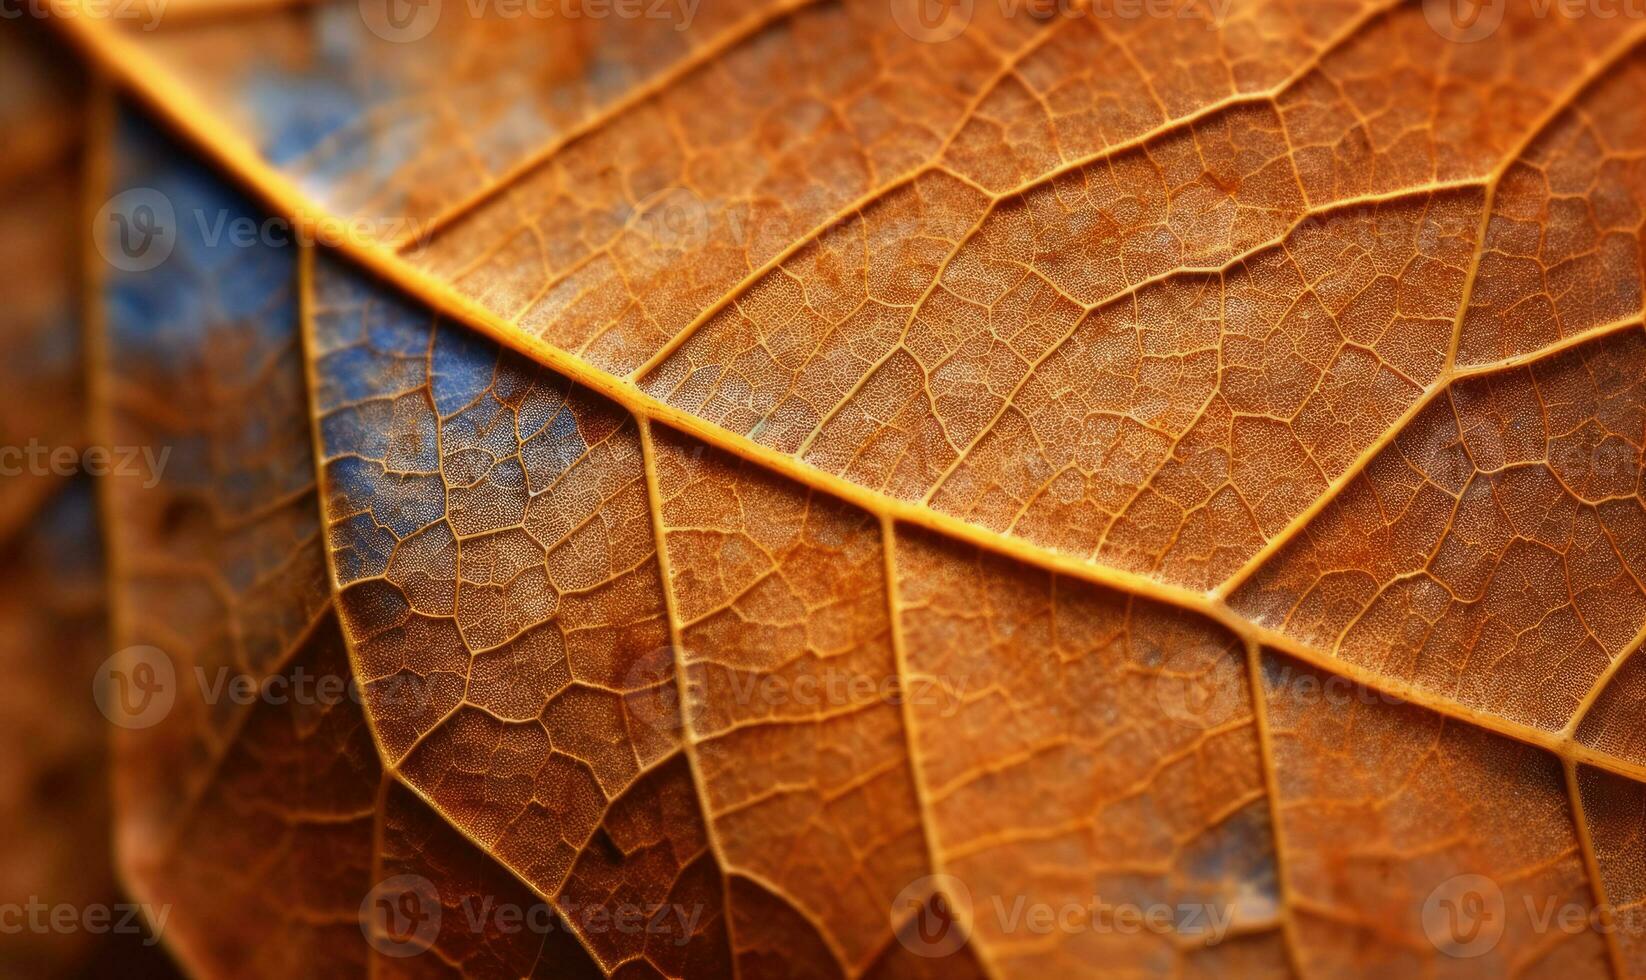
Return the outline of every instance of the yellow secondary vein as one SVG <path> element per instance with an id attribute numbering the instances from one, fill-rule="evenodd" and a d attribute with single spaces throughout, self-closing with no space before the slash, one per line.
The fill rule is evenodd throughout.
<path id="1" fill-rule="evenodd" d="M 947 873 L 936 838 L 936 823 L 931 804 L 931 791 L 916 750 L 919 741 L 909 697 L 903 696 L 899 701 L 906 754 L 922 831 L 930 873 L 937 877 Z M 880 526 L 889 626 L 895 669 L 901 682 L 908 683 L 910 677 L 906 646 L 901 620 L 901 605 L 896 556 L 897 540 L 895 522 L 882 516 Z M 973 943 L 972 948 L 978 964 L 990 980 L 994 980 L 1001 975 L 991 954 L 982 943 Z M 965 915 L 971 915 L 966 905 L 953 902 L 951 896 L 945 896 L 949 908 Z M 960 923 L 968 936 L 975 935 L 970 920 Z"/>
<path id="2" fill-rule="evenodd" d="M 706 839 L 720 874 L 723 910 L 731 956 L 733 980 L 737 980 L 739 973 L 734 921 L 731 912 L 730 867 L 722 843 L 717 836 L 709 804 L 707 789 L 697 754 L 697 737 L 693 723 L 689 687 L 682 658 L 684 649 L 664 526 L 661 493 L 658 483 L 654 444 L 649 423 L 639 418 L 637 425 L 650 520 L 653 528 L 658 569 L 671 645 L 673 681 L 675 685 L 681 744 L 687 761 Z M 790 903 L 804 916 L 804 907 L 790 899 Z M 828 933 L 819 928 L 819 934 L 828 942 Z M 834 950 L 837 960 L 843 962 L 838 950 Z"/>
<path id="3" fill-rule="evenodd" d="M 1294 537 L 1297 531 L 1321 512 L 1406 426 L 1411 419 L 1454 381 L 1482 371 L 1473 367 L 1458 368 L 1455 363 L 1464 324 L 1487 245 L 1493 207 L 1502 179 L 1524 153 L 1585 91 L 1646 38 L 1646 27 L 1639 26 L 1623 35 L 1601 55 L 1594 70 L 1581 77 L 1556 97 L 1483 180 L 1486 191 L 1469 268 L 1463 285 L 1442 372 L 1417 401 L 1359 455 L 1325 490 L 1216 590 L 1218 596 L 1228 596 L 1279 548 Z M 1488 370 L 1525 364 L 1571 346 L 1572 342 L 1641 320 L 1639 315 L 1563 339 L 1532 353 L 1481 366 Z"/>
<path id="4" fill-rule="evenodd" d="M 546 164 L 563 149 L 633 108 L 657 96 L 685 77 L 699 70 L 767 27 L 821 1 L 817 0 L 782 0 L 758 11 L 729 26 L 704 47 L 690 53 L 610 105 L 601 108 L 532 152 L 491 181 L 442 211 L 422 226 L 392 244 L 398 252 L 425 240 L 470 214 L 494 198 L 514 187 L 520 180 Z"/>
<path id="5" fill-rule="evenodd" d="M 1282 937 L 1288 960 L 1294 976 L 1305 977 L 1301 961 L 1301 945 L 1297 937 L 1294 910 L 1287 878 L 1287 862 L 1284 853 L 1277 766 L 1274 760 L 1273 737 L 1263 685 L 1261 664 L 1262 650 L 1257 643 L 1248 640 L 1244 645 L 1260 761 L 1267 796 L 1276 871 L 1276 885 L 1280 906 Z"/>
<path id="6" fill-rule="evenodd" d="M 1633 639 L 1617 654 L 1596 679 L 1589 690 L 1579 702 L 1566 726 L 1562 730 L 1562 734 L 1568 737 L 1574 737 L 1584 720 L 1610 684 L 1615 675 L 1625 668 L 1632 656 L 1636 655 L 1646 641 L 1646 626 L 1643 626 Z"/>
<path id="7" fill-rule="evenodd" d="M 1562 760 L 1566 791 L 1569 798 L 1574 829 L 1601 924 L 1600 930 L 1604 936 L 1610 966 L 1614 976 L 1621 979 L 1630 975 L 1623 965 L 1625 961 L 1620 948 L 1612 909 L 1596 855 L 1579 784 L 1576 764 L 1570 760 Z"/>
<path id="8" fill-rule="evenodd" d="M 787 245 L 745 277 L 683 327 L 629 375 L 641 380 L 687 342 L 700 328 L 747 293 L 754 284 L 833 228 L 877 201 L 928 176 L 941 175 L 967 184 L 990 199 L 983 214 L 964 236 L 967 240 L 1002 203 L 1034 188 L 1051 184 L 1057 177 L 1119 156 L 1235 108 L 1271 103 L 1317 67 L 1326 56 L 1374 20 L 1398 6 L 1401 0 L 1392 0 L 1370 10 L 1327 41 L 1286 78 L 1268 89 L 1232 95 L 1160 123 L 1148 130 L 1066 162 L 1047 172 L 1000 191 L 991 190 L 949 169 L 939 161 L 988 93 L 1005 72 L 985 83 L 984 91 L 966 109 L 928 162 L 898 178 L 866 192 Z M 1015 61 L 1051 35 L 1045 31 L 1010 57 Z M 942 280 L 941 270 L 910 314 L 911 321 L 926 297 Z M 944 267 L 955 256 L 952 252 L 944 261 Z M 957 254 L 962 243 L 954 247 Z"/>
<path id="9" fill-rule="evenodd" d="M 1483 364 L 1451 369 L 1440 376 L 1381 434 L 1375 439 L 1306 507 L 1290 520 L 1287 525 L 1268 540 L 1238 569 L 1210 592 L 1217 598 L 1228 598 L 1279 551 L 1295 540 L 1299 532 L 1328 508 L 1380 453 L 1395 441 L 1413 418 L 1451 389 L 1456 382 L 1510 370 L 1542 361 L 1599 338 L 1643 325 L 1646 321 L 1641 314 L 1592 327 L 1532 352 Z"/>
<path id="10" fill-rule="evenodd" d="M 315 248 L 300 244 L 298 260 L 299 333 L 304 353 L 305 393 L 310 428 L 311 450 L 315 471 L 321 527 L 329 527 L 324 484 L 324 456 L 318 401 L 319 382 L 315 366 L 313 326 L 314 301 L 313 286 Z M 492 851 L 449 814 L 426 792 L 401 773 L 394 755 L 383 741 L 371 698 L 362 696 L 360 703 L 364 719 L 385 775 L 392 777 L 439 816 L 451 829 L 513 876 L 533 894 L 556 910 L 565 913 L 556 895 L 547 893 L 518 869 L 492 855 Z M 351 671 L 357 679 L 365 677 L 355 639 L 337 607 L 336 613 Z M 333 549 L 327 545 L 324 550 L 328 586 L 335 608 L 342 591 Z M 573 927 L 570 931 L 592 960 L 609 973 L 614 966 L 603 959 L 583 931 Z"/>

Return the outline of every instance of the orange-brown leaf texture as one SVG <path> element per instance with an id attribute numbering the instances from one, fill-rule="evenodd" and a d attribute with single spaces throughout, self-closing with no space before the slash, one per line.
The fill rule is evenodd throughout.
<path id="1" fill-rule="evenodd" d="M 1646 977 L 1646 93 L 1646 3 L 1622 0 L 41 0 L 42 25 L 0 24 L 0 258 L 7 259 L 0 470 L 0 661 L 7 667 L 0 968 L 39 975 L 171 969 L 199 978 L 280 977 Z"/>

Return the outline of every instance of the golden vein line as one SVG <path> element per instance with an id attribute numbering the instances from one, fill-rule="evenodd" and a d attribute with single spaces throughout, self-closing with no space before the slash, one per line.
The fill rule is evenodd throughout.
<path id="1" fill-rule="evenodd" d="M 1574 738 L 1582 723 L 1616 675 L 1639 650 L 1646 641 L 1646 624 L 1636 635 L 1611 661 L 1596 679 L 1577 706 L 1562 733 L 1565 737 Z"/>
<path id="2" fill-rule="evenodd" d="M 1394 0 L 1374 8 L 1322 44 L 1320 50 L 1300 64 L 1287 78 L 1267 89 L 1232 95 L 1164 122 L 1147 131 L 1110 144 L 1005 190 L 992 192 L 942 165 L 941 158 L 983 101 L 982 95 L 971 103 L 927 163 L 896 179 L 866 192 L 794 240 L 745 277 L 694 318 L 628 375 L 641 380 L 687 342 L 700 328 L 743 296 L 754 284 L 820 238 L 826 231 L 894 192 L 927 176 L 940 175 L 966 183 L 990 199 L 983 214 L 954 249 L 951 258 L 1001 203 L 1073 171 L 1117 157 L 1231 109 L 1271 103 L 1317 67 L 1325 57 L 1361 31 L 1368 24 L 1399 6 L 1403 0 Z M 1043 32 L 1012 56 L 1017 57 L 1031 50 L 1051 32 Z M 985 85 L 983 95 L 1004 76 L 1004 71 Z M 925 294 L 915 305 L 911 320 L 925 299 Z M 940 272 L 928 293 L 942 280 Z"/>
<path id="3" fill-rule="evenodd" d="M 947 874 L 936 839 L 937 825 L 931 805 L 931 791 L 917 755 L 918 736 L 909 696 L 899 698 L 909 768 L 931 875 Z M 894 661 L 899 678 L 906 684 L 910 678 L 906 644 L 901 621 L 901 607 L 896 560 L 897 539 L 895 521 L 883 515 L 880 520 L 887 606 Z M 971 940 L 974 935 L 971 922 L 964 922 L 969 945 L 986 976 L 997 979 L 1001 974 L 985 944 Z M 952 909 L 961 908 L 951 901 L 947 904 Z M 893 942 L 898 941 L 894 926 Z"/>
<path id="4" fill-rule="evenodd" d="M 1243 645 L 1248 667 L 1249 684 L 1261 766 L 1268 803 L 1276 872 L 1276 885 L 1280 906 L 1282 940 L 1293 976 L 1304 977 L 1301 960 L 1301 944 L 1297 936 L 1293 904 L 1287 874 L 1287 864 L 1284 854 L 1284 836 L 1279 809 L 1281 800 L 1278 784 L 1278 768 L 1275 763 L 1272 731 L 1262 676 L 1261 647 L 1248 639 Z"/>
<path id="5" fill-rule="evenodd" d="M 1448 352 L 1444 365 L 1447 370 L 1453 368 L 1461 342 L 1464 324 L 1477 280 L 1487 249 L 1487 239 L 1497 195 L 1502 179 L 1532 145 L 1595 84 L 1605 77 L 1612 66 L 1630 54 L 1646 35 L 1646 30 L 1638 24 L 1634 29 L 1626 32 L 1601 55 L 1593 69 L 1575 80 L 1556 97 L 1488 175 L 1488 190 L 1478 230 L 1474 256 L 1467 274 Z"/>
<path id="6" fill-rule="evenodd" d="M 913 185 L 927 175 L 942 175 L 959 180 L 985 196 L 992 198 L 992 192 L 942 166 L 937 162 L 985 101 L 1023 60 L 1057 34 L 1057 25 L 1033 34 L 1030 40 L 1009 55 L 967 104 L 926 163 L 899 177 L 869 190 L 790 242 L 765 262 L 748 273 L 744 278 L 667 340 L 637 368 L 630 372 L 631 378 L 642 379 L 687 342 L 704 325 L 733 304 L 759 281 L 779 268 L 782 264 L 820 239 L 825 233 L 900 189 Z M 991 202 L 984 214 L 994 208 Z"/>
<path id="7" fill-rule="evenodd" d="M 737 950 L 732 911 L 730 865 L 716 831 L 710 809 L 707 789 L 697 752 L 698 738 L 693 724 L 689 689 L 683 655 L 685 649 L 674 591 L 674 580 L 669 560 L 663 518 L 661 492 L 658 483 L 654 443 L 649 422 L 644 418 L 636 416 L 650 519 L 654 534 L 654 544 L 669 633 L 682 746 L 688 765 L 706 838 L 720 873 L 723 910 L 732 965 L 733 980 L 739 976 Z M 789 904 L 804 915 L 799 903 L 790 898 Z M 828 934 L 819 929 L 821 936 L 828 942 Z"/>
<path id="8" fill-rule="evenodd" d="M 314 329 L 314 275 L 315 247 L 298 242 L 298 327 L 304 354 L 303 360 L 311 444 L 322 533 L 330 526 L 326 512 L 328 496 L 323 489 L 325 468 L 318 398 L 319 386 Z M 491 850 L 425 792 L 400 772 L 381 736 L 370 697 L 360 697 L 359 703 L 383 771 L 420 800 L 455 833 L 513 877 L 531 893 L 564 915 L 564 910 L 555 896 L 547 893 L 520 871 L 492 854 Z M 344 620 L 340 600 L 342 589 L 336 566 L 334 550 L 328 543 L 324 548 L 328 585 L 352 673 L 356 679 L 365 677 L 354 636 Z M 593 961 L 608 973 L 617 965 L 605 962 L 581 930 L 573 927 L 569 930 Z M 565 920 L 570 925 L 574 920 L 568 916 Z"/>
<path id="9" fill-rule="evenodd" d="M 1566 790 L 1570 803 L 1570 812 L 1593 897 L 1601 919 L 1601 931 L 1604 937 L 1609 963 L 1614 977 L 1621 979 L 1630 975 L 1623 965 L 1625 961 L 1618 942 L 1617 931 L 1595 850 L 1578 780 L 1576 763 L 1564 758 L 1562 765 Z"/>
<path id="10" fill-rule="evenodd" d="M 442 820 L 449 829 L 494 865 L 506 872 L 530 893 L 554 909 L 571 928 L 567 929 L 580 943 L 593 961 L 609 974 L 620 964 L 607 963 L 594 949 L 582 932 L 573 926 L 574 918 L 568 915 L 555 896 L 549 895 L 515 868 L 495 857 L 489 848 L 460 823 L 452 818 L 431 796 L 396 769 L 385 764 L 383 772 L 397 784 L 418 799 L 421 803 Z"/>
<path id="11" fill-rule="evenodd" d="M 1461 293 L 1442 373 L 1412 408 L 1419 411 L 1452 381 L 1493 367 L 1459 369 L 1455 363 L 1465 321 L 1486 249 L 1492 213 L 1502 178 L 1534 142 L 1593 85 L 1606 76 L 1610 68 L 1625 57 L 1646 37 L 1646 29 L 1637 26 L 1601 55 L 1593 69 L 1576 80 L 1551 103 L 1485 178 L 1486 193 L 1472 257 Z M 1409 410 L 1367 447 L 1327 490 L 1259 550 L 1246 564 L 1215 591 L 1218 596 L 1227 596 L 1304 525 L 1306 515 L 1311 518 L 1325 508 L 1383 447 L 1393 442 L 1417 411 Z M 1572 345 L 1569 341 L 1641 321 L 1641 314 L 1594 331 L 1586 331 L 1536 351 L 1492 363 L 1502 369 L 1528 362 Z"/>
<path id="12" fill-rule="evenodd" d="M 101 288 L 107 267 L 96 250 L 94 238 L 85 236 L 80 253 L 82 342 L 85 346 L 88 436 L 92 445 L 109 445 L 115 407 Z M 115 108 L 112 88 L 99 73 L 91 85 L 79 220 L 89 229 L 111 183 Z M 110 820 L 110 844 L 114 877 L 124 893 L 138 900 L 149 931 L 188 971 L 204 976 L 206 960 L 182 932 L 157 928 L 147 908 L 160 905 L 166 896 L 152 888 L 136 857 L 125 849 L 119 823 Z M 240 709 L 223 732 L 206 767 L 192 779 L 174 824 L 167 829 L 165 842 L 156 849 L 156 863 L 179 847 L 191 816 L 252 710 Z M 118 534 L 104 533 L 104 585 L 108 597 L 109 636 L 117 641 L 133 634 L 133 620 L 123 584 L 135 567 Z M 127 752 L 120 751 L 144 735 L 110 725 L 107 740 L 111 763 L 107 773 L 112 813 L 130 812 L 134 808 L 127 781 L 120 778 Z M 95 480 L 98 520 L 106 532 L 115 527 L 114 482 L 107 479 Z M 327 615 L 324 607 L 276 662 L 284 663 Z"/>
<path id="13" fill-rule="evenodd" d="M 425 242 L 509 189 L 546 164 L 568 146 L 596 131 L 619 116 L 665 92 L 682 79 L 716 60 L 773 24 L 824 0 L 781 0 L 770 6 L 754 12 L 726 28 L 704 47 L 694 51 L 616 101 L 599 109 L 504 171 L 497 178 L 446 209 L 426 223 L 391 244 L 399 252 L 416 243 Z"/>
<path id="14" fill-rule="evenodd" d="M 165 844 L 157 851 L 168 858 L 181 848 L 191 820 L 215 782 L 216 778 L 228 761 L 234 747 L 254 713 L 256 704 L 236 705 L 237 710 L 219 732 L 211 732 L 211 755 L 202 771 L 193 777 L 179 806 L 176 824 L 170 828 Z M 305 649 L 308 642 L 334 613 L 333 603 L 329 597 L 298 633 L 290 644 L 271 665 L 265 676 L 276 676 Z"/>
<path id="15" fill-rule="evenodd" d="M 1387 428 L 1362 450 L 1346 469 L 1328 484 L 1327 488 L 1274 535 L 1237 570 L 1210 592 L 1222 600 L 1230 596 L 1277 553 L 1295 540 L 1304 528 L 1335 502 L 1345 488 L 1359 476 L 1379 454 L 1395 442 L 1406 429 L 1410 421 L 1443 395 L 1448 394 L 1456 382 L 1511 370 L 1541 362 L 1584 344 L 1644 324 L 1643 315 L 1635 314 L 1629 317 L 1590 328 L 1534 351 L 1487 363 L 1450 369 L 1444 372 Z"/>
<path id="16" fill-rule="evenodd" d="M 1305 226 L 1337 213 L 1482 187 L 1476 179 L 1434 184 L 1411 190 L 1404 189 L 1359 195 L 1328 203 L 1313 211 L 1305 211 L 1274 236 L 1244 248 L 1216 266 L 1179 268 L 1147 277 L 1124 289 L 1090 304 L 1078 303 L 1084 311 L 1073 325 L 1030 362 L 1027 369 L 1002 400 L 994 415 L 937 478 L 922 499 L 922 503 L 930 504 L 957 470 L 971 458 L 970 453 L 979 446 L 1007 413 L 1016 408 L 1016 396 L 1029 384 L 1043 364 L 1054 357 L 1067 341 L 1078 332 L 1093 311 L 1137 297 L 1151 287 L 1179 277 L 1219 277 L 1218 291 L 1227 292 L 1227 277 L 1245 263 L 1286 245 L 1289 239 Z M 1221 392 L 1223 369 L 1220 349 L 1219 383 L 1196 415 L 1196 421 L 1203 417 L 1206 409 Z M 1128 505 L 1120 507 L 1100 540 L 1099 549 Z M 1149 488 L 1155 474 L 1139 482 L 1133 500 Z M 1194 429 L 1192 422 L 1173 443 L 1173 449 Z M 1012 524 L 1026 512 L 1029 504 L 1025 503 Z M 1161 465 L 1171 461 L 1170 449 Z"/>

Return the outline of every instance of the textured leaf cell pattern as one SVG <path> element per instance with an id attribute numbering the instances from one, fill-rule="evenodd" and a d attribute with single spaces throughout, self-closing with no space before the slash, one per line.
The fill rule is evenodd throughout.
<path id="1" fill-rule="evenodd" d="M 1 818 L 38 859 L 0 875 L 0 889 L 145 902 L 168 913 L 148 923 L 180 970 L 196 977 L 1646 977 L 1646 9 L 1626 3 L 1333 0 L 722 0 L 516 4 L 490 0 L 179 0 L 160 7 L 51 0 L 47 28 L 0 21 L 1 176 L 7 445 L 145 447 L 153 473 L 0 477 L 0 659 L 9 669 Z M 95 717 L 87 683 L 107 655 L 122 678 L 164 666 L 165 709 L 135 725 Z M 0 969 L 64 973 L 85 951 L 23 935 Z M 114 873 L 69 885 L 75 848 L 112 837 Z M 320 678 L 348 683 L 344 697 L 271 697 Z M 128 262 L 134 232 L 159 232 L 159 262 Z M 136 193 L 150 212 L 99 213 Z"/>

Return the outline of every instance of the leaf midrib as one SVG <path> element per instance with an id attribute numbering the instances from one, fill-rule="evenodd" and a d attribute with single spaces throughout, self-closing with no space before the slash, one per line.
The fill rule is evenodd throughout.
<path id="1" fill-rule="evenodd" d="M 347 238 L 325 245 L 443 315 L 617 403 L 638 420 L 659 423 L 853 505 L 885 521 L 918 526 L 1041 569 L 1190 611 L 1215 621 L 1245 641 L 1269 647 L 1380 692 L 1551 752 L 1559 757 L 1646 782 L 1646 767 L 1582 745 L 1570 736 L 1519 723 L 1353 665 L 1289 635 L 1246 618 L 1226 604 L 1227 586 L 1201 593 L 1087 559 L 1073 557 L 850 482 L 656 399 L 630 380 L 610 374 L 518 328 L 449 285 L 415 267 L 388 247 Z M 156 59 L 111 26 L 86 14 L 79 0 L 51 0 L 56 23 L 95 60 L 276 211 L 304 230 L 336 226 L 337 216 L 309 201 L 286 177 L 262 159 L 252 146 L 216 117 L 192 91 Z M 1639 316 L 1587 330 L 1534 353 L 1446 372 L 1426 393 L 1423 402 L 1446 390 L 1450 381 L 1531 363 L 1587 341 L 1642 323 Z M 1572 86 L 1546 114 L 1552 118 L 1646 36 L 1639 28 L 1621 37 L 1593 71 Z M 1397 424 L 1382 434 L 1305 514 L 1323 509 L 1340 487 L 1401 430 Z M 1295 521 L 1260 555 L 1284 545 L 1301 525 Z M 1620 662 L 1634 651 L 1628 648 L 1615 659 Z"/>

